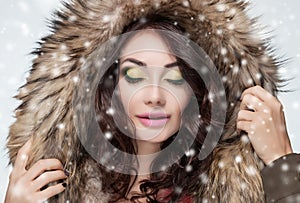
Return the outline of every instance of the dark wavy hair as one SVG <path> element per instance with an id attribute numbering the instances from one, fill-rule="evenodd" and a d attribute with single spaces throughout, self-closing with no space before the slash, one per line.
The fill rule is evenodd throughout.
<path id="1" fill-rule="evenodd" d="M 151 174 L 149 179 L 141 181 L 140 189 L 141 193 L 134 194 L 130 200 L 137 203 L 140 198 L 146 198 L 148 202 L 160 202 L 157 198 L 158 191 L 162 189 L 171 189 L 172 192 L 167 196 L 173 203 L 184 195 L 188 195 L 193 199 L 202 184 L 200 178 L 201 174 L 207 171 L 211 161 L 211 154 L 203 160 L 198 159 L 199 152 L 209 131 L 212 126 L 216 125 L 211 118 L 211 103 L 209 97 L 209 93 L 217 94 L 216 89 L 212 78 L 208 78 L 209 85 L 205 84 L 201 77 L 193 67 L 201 65 L 199 61 L 195 60 L 198 57 L 193 48 L 186 46 L 187 41 L 184 41 L 175 35 L 171 37 L 170 36 L 160 35 L 176 58 L 183 77 L 193 90 L 194 96 L 190 99 L 195 101 L 198 105 L 200 116 L 187 107 L 184 111 L 182 119 L 182 127 L 184 134 L 184 139 L 176 139 L 178 133 L 176 133 L 162 143 L 160 149 L 164 149 L 172 143 L 176 150 L 171 150 L 167 155 L 167 157 L 158 155 L 151 164 Z M 96 93 L 95 102 L 96 113 L 99 118 L 98 123 L 102 131 L 109 131 L 113 134 L 109 142 L 122 151 L 136 155 L 137 149 L 136 140 L 128 136 L 118 128 L 112 116 L 105 111 L 111 107 L 111 103 L 114 91 L 118 82 L 118 76 L 119 72 L 118 63 L 116 62 L 107 70 L 98 85 Z M 137 176 L 129 175 L 115 172 L 100 165 L 100 169 L 102 172 L 102 178 L 103 191 L 111 194 L 111 198 L 110 202 L 116 202 L 122 199 L 127 199 L 128 193 L 136 180 Z M 181 26 L 162 16 L 149 16 L 143 19 L 135 21 L 125 27 L 123 33 L 127 33 L 145 29 L 152 29 L 172 32 L 182 36 L 187 34 Z M 137 171 L 131 166 L 138 161 L 124 155 L 120 160 L 120 165 L 129 171 Z M 120 104 L 115 112 L 120 114 L 116 116 L 126 124 L 129 118 Z M 93 140 L 94 143 L 99 143 L 100 155 L 106 153 L 106 146 L 101 146 L 101 140 L 105 139 L 103 136 Z M 128 40 L 118 42 L 115 51 L 118 55 Z M 169 162 L 173 163 L 164 170 L 157 172 L 152 172 Z M 183 153 L 190 150 L 194 153 Z M 132 127 L 134 128 L 133 122 L 131 122 Z M 187 170 L 188 167 L 193 170 Z"/>

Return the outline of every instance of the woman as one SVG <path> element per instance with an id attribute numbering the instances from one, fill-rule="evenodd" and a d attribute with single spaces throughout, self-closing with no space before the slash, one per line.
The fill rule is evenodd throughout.
<path id="1" fill-rule="evenodd" d="M 285 129 L 279 130 L 276 126 L 285 125 L 279 102 L 270 94 L 256 85 L 261 85 L 273 94 L 278 91 L 277 84 L 280 80 L 277 75 L 276 60 L 266 53 L 266 45 L 251 34 L 251 23 L 242 11 L 245 5 L 241 3 L 225 2 L 172 1 L 140 2 L 108 2 L 94 3 L 77 1 L 70 5 L 66 5 L 67 11 L 58 13 L 61 20 L 56 22 L 55 33 L 47 38 L 42 46 L 36 53 L 38 57 L 34 62 L 34 67 L 26 85 L 22 88 L 18 97 L 24 101 L 17 111 L 17 121 L 11 128 L 8 145 L 12 162 L 15 164 L 7 194 L 7 201 L 16 197 L 12 191 L 18 185 L 26 194 L 35 194 L 31 197 L 41 200 L 59 194 L 50 200 L 67 201 L 85 201 L 104 202 L 122 200 L 136 196 L 139 200 L 154 199 L 158 196 L 170 200 L 191 201 L 242 202 L 265 202 L 260 170 L 262 168 L 260 160 L 267 164 L 282 156 L 292 152 Z M 222 77 L 226 91 L 227 107 L 226 123 L 221 139 L 213 152 L 204 160 L 190 159 L 197 168 L 189 175 L 188 171 L 174 174 L 175 176 L 165 175 L 171 172 L 169 167 L 163 174 L 154 174 L 151 180 L 145 183 L 138 195 L 131 193 L 130 189 L 136 189 L 132 176 L 107 171 L 92 158 L 82 146 L 82 137 L 77 137 L 76 127 L 73 123 L 75 109 L 72 105 L 72 95 L 77 83 L 82 78 L 77 76 L 85 59 L 91 59 L 96 48 L 112 36 L 121 34 L 134 19 L 143 19 L 151 15 L 162 16 L 185 31 L 187 36 L 200 45 L 212 60 Z M 276 199 L 297 193 L 297 182 L 290 184 L 288 190 L 274 194 L 267 178 L 264 182 L 267 200 Z M 288 161 L 293 166 L 299 158 L 296 154 L 291 154 L 285 159 L 277 159 L 273 168 L 265 167 L 263 171 L 263 179 L 284 162 Z M 133 143 L 121 140 L 110 141 L 117 148 L 134 153 L 136 149 Z M 43 186 L 55 180 L 63 179 L 69 174 L 67 190 L 62 193 L 64 183 L 57 183 L 47 188 Z M 183 166 L 187 166 L 189 160 L 182 158 L 174 169 L 175 173 Z M 291 167 L 286 171 L 292 181 L 297 174 L 296 167 Z M 41 181 L 26 189 L 34 191 L 24 191 L 24 184 L 29 185 L 35 180 Z M 185 63 L 179 75 L 176 71 L 176 77 L 184 76 L 187 65 Z M 196 149 L 201 149 L 202 139 L 195 141 Z M 101 100 L 102 93 L 99 87 L 100 92 L 96 98 L 96 106 Z M 182 189 L 175 186 L 179 181 L 184 181 Z M 246 138 L 241 131 L 247 132 L 250 142 Z M 103 129 L 107 126 L 99 122 L 99 126 Z M 32 143 L 24 144 L 32 136 Z M 16 157 L 18 151 L 23 144 L 21 152 Z M 189 77 L 183 78 L 190 84 Z M 162 148 L 172 144 L 167 142 Z M 22 152 L 29 155 L 22 157 Z M 65 174 L 62 169 L 69 169 Z M 208 91 L 202 95 L 209 96 Z M 118 64 L 123 64 L 121 58 Z M 280 180 L 274 180 L 280 185 Z M 102 106 L 98 107 L 100 113 Z M 174 51 L 171 46 L 170 51 Z"/>

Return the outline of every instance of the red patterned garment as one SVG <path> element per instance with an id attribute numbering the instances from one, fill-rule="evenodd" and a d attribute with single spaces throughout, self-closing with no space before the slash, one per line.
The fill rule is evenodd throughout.
<path id="1" fill-rule="evenodd" d="M 168 203 L 171 199 L 171 198 L 167 196 L 172 192 L 172 189 L 162 189 L 164 190 L 160 190 L 157 195 L 157 200 L 162 203 Z M 187 195 L 183 195 L 178 202 L 179 203 L 192 203 L 192 199 L 191 196 Z"/>

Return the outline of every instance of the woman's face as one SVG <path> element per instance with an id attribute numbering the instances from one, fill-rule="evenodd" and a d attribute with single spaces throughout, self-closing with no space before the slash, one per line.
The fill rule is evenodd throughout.
<path id="1" fill-rule="evenodd" d="M 179 130 L 181 123 L 181 114 L 189 102 L 192 91 L 185 80 L 183 79 L 177 63 L 176 57 L 171 54 L 169 49 L 158 34 L 152 30 L 138 31 L 122 49 L 120 61 L 119 80 L 118 87 L 121 101 L 127 114 L 134 124 L 136 129 L 136 139 L 142 140 L 146 140 L 150 142 L 163 142 Z"/>

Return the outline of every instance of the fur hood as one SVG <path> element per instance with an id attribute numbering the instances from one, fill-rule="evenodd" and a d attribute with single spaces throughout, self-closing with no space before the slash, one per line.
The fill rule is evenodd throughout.
<path id="1" fill-rule="evenodd" d="M 189 35 L 190 39 L 197 43 L 210 57 L 218 70 L 224 84 L 228 104 L 225 129 L 220 142 L 213 152 L 213 162 L 208 173 L 200 178 L 207 187 L 200 191 L 198 201 L 208 200 L 208 202 L 264 202 L 264 195 L 260 173 L 261 162 L 254 152 L 248 140 L 244 136 L 239 139 L 229 139 L 236 137 L 236 119 L 239 108 L 238 98 L 244 89 L 254 85 L 260 85 L 276 95 L 281 80 L 278 75 L 279 63 L 272 54 L 266 40 L 258 37 L 258 30 L 255 26 L 256 19 L 250 19 L 245 12 L 249 3 L 243 1 L 227 0 L 107 0 L 100 1 L 93 0 L 73 0 L 69 3 L 65 3 L 64 8 L 56 12 L 51 25 L 52 33 L 40 41 L 40 47 L 33 52 L 37 57 L 34 61 L 25 85 L 21 87 L 16 98 L 22 101 L 21 105 L 15 111 L 16 121 L 10 128 L 7 145 L 11 163 L 14 163 L 18 149 L 32 136 L 34 140 L 29 163 L 29 167 L 39 159 L 54 157 L 60 159 L 72 174 L 69 179 L 70 185 L 79 185 L 82 177 L 87 179 L 87 185 L 80 187 L 71 187 L 57 197 L 51 199 L 56 202 L 78 202 L 78 194 L 82 195 L 82 201 L 107 202 L 108 196 L 101 193 L 100 175 L 91 163 L 96 162 L 91 158 L 83 166 L 78 164 L 79 160 L 86 155 L 77 137 L 73 119 L 72 93 L 75 87 L 74 77 L 76 78 L 81 67 L 83 59 L 87 58 L 97 47 L 113 37 L 120 35 L 124 27 L 133 20 L 141 18 L 150 14 L 160 14 L 173 20 L 185 28 Z"/>

